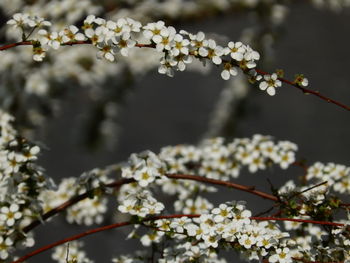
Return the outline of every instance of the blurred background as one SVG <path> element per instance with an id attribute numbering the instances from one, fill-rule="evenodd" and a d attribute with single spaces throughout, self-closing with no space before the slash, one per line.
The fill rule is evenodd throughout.
<path id="1" fill-rule="evenodd" d="M 310 95 L 305 95 L 295 88 L 284 84 L 273 98 L 239 77 L 229 82 L 222 80 L 218 69 L 194 67 L 184 72 L 176 72 L 174 79 L 157 73 L 157 61 L 145 61 L 137 53 L 132 63 L 122 59 L 115 65 L 105 61 L 93 62 L 89 59 L 91 74 L 101 74 L 95 79 L 89 79 L 86 73 L 72 67 L 70 72 L 51 73 L 62 65 L 54 62 L 55 58 L 39 66 L 24 58 L 16 59 L 25 48 L 20 47 L 15 50 L 1 53 L 0 80 L 1 87 L 0 98 L 2 106 L 18 118 L 18 129 L 42 146 L 40 162 L 48 175 L 58 183 L 61 178 L 78 176 L 85 171 L 126 160 L 130 154 L 148 149 L 157 152 L 164 146 L 186 143 L 195 145 L 204 138 L 222 136 L 229 139 L 238 137 L 250 137 L 254 134 L 270 135 L 279 140 L 290 140 L 299 146 L 297 158 L 311 164 L 318 161 L 349 165 L 350 133 L 349 112 Z M 311 1 L 210 1 L 115 1 L 110 0 L 80 7 L 81 14 L 69 15 L 57 12 L 41 14 L 49 20 L 70 21 L 78 25 L 90 11 L 107 18 L 130 16 L 143 21 L 154 21 L 162 19 L 180 29 L 192 32 L 203 31 L 223 46 L 229 41 L 246 41 L 261 52 L 262 59 L 258 67 L 268 72 L 283 68 L 287 79 L 293 80 L 295 74 L 302 73 L 309 79 L 310 88 L 350 106 L 350 80 L 348 69 L 350 38 L 350 10 L 336 5 L 336 0 L 317 6 Z M 136 240 L 124 241 L 128 228 L 99 234 L 86 238 L 88 255 L 97 262 L 109 262 L 112 256 L 142 248 Z M 243 171 L 237 182 L 247 185 L 255 185 L 258 189 L 269 191 L 268 177 L 277 188 L 290 178 L 296 179 L 304 173 L 301 168 L 293 167 L 285 171 L 278 168 L 253 174 Z M 92 227 L 69 225 L 60 216 L 37 228 L 36 248 Z M 220 197 L 213 195 L 209 197 L 216 203 L 228 200 L 247 200 L 247 207 L 255 212 L 260 212 L 269 207 L 269 203 L 244 193 L 220 188 Z M 16 11 L 36 11 L 37 5 L 56 1 L 13 1 L 12 5 L 7 1 L 2 0 L 2 24 Z M 50 253 L 44 253 L 27 262 L 50 262 Z M 2 26 L 2 43 L 9 43 L 14 36 Z M 25 74 L 20 81 L 20 71 L 39 76 L 34 85 Z M 238 262 L 237 256 L 229 255 L 228 262 Z M 87 54 L 78 47 L 72 47 L 75 53 Z M 18 80 L 10 82 L 10 77 Z"/>

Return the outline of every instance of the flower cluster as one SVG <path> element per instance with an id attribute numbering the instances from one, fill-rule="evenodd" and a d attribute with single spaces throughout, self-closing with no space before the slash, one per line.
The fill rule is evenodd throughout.
<path id="1" fill-rule="evenodd" d="M 31 16 L 28 14 L 17 13 L 13 15 L 13 18 L 8 21 L 7 24 L 10 25 L 14 26 L 16 28 L 21 28 L 23 29 L 25 27 L 34 28 L 42 26 L 51 26 L 51 24 L 49 21 L 45 21 L 43 18 L 35 16 Z"/>
<path id="2" fill-rule="evenodd" d="M 40 168 L 35 163 L 38 157 L 40 151 L 39 147 L 20 137 L 12 125 L 13 117 L 3 111 L 0 111 L 0 226 L 0 257 L 1 261 L 8 259 L 10 252 L 14 250 L 15 246 L 20 245 L 27 247 L 34 245 L 34 240 L 31 235 L 24 235 L 22 229 L 33 220 L 37 218 L 43 211 L 42 204 L 38 199 L 39 193 L 48 188 L 50 184 L 44 176 Z"/>
<path id="3" fill-rule="evenodd" d="M 129 193 L 126 197 L 122 202 L 122 204 L 118 206 L 118 210 L 123 213 L 128 213 L 132 215 L 136 215 L 140 217 L 144 217 L 148 215 L 151 215 L 158 214 L 164 209 L 164 205 L 156 200 L 151 194 L 150 192 L 146 190 L 142 190 L 142 191 L 133 192 Z"/>
<path id="4" fill-rule="evenodd" d="M 168 146 L 161 149 L 159 156 L 149 151 L 138 154 L 132 154 L 128 163 L 123 166 L 122 171 L 122 177 L 134 179 L 137 183 L 122 186 L 118 200 L 124 202 L 127 200 L 127 205 L 123 204 L 123 212 L 127 211 L 126 207 L 129 205 L 129 209 L 134 212 L 130 214 L 136 214 L 134 207 L 137 202 L 135 200 L 135 193 L 153 184 L 157 184 L 161 186 L 163 192 L 167 194 L 177 194 L 179 199 L 174 204 L 177 211 L 181 211 L 185 213 L 200 213 L 213 206 L 204 198 L 199 196 L 194 199 L 190 198 L 197 190 L 211 192 L 217 190 L 212 187 L 206 186 L 197 182 L 187 181 L 180 181 L 166 177 L 169 174 L 192 174 L 214 179 L 227 180 L 238 177 L 242 168 L 246 166 L 251 173 L 265 169 L 273 164 L 279 164 L 284 170 L 295 161 L 295 151 L 298 149 L 296 145 L 287 141 L 280 141 L 276 143 L 268 136 L 254 135 L 253 138 L 234 139 L 231 143 L 225 143 L 223 138 L 216 138 L 203 141 L 199 146 L 187 145 Z M 133 199 L 128 201 L 130 193 Z"/>
<path id="5" fill-rule="evenodd" d="M 276 73 L 274 73 L 271 75 L 268 74 L 264 75 L 264 81 L 260 82 L 259 87 L 262 90 L 266 90 L 268 94 L 272 96 L 276 94 L 276 90 L 274 90 L 278 87 L 281 87 L 282 83 L 278 78 Z"/>
<path id="6" fill-rule="evenodd" d="M 281 232 L 276 224 L 265 222 L 257 222 L 250 219 L 251 215 L 250 211 L 246 209 L 243 202 L 228 202 L 210 210 L 196 218 L 191 219 L 185 216 L 180 218 L 168 219 L 162 219 L 145 223 L 144 224 L 154 229 L 148 233 L 143 235 L 140 240 L 144 246 L 155 245 L 161 243 L 166 234 L 172 236 L 174 245 L 166 249 L 159 262 L 185 262 L 199 260 L 202 262 L 215 262 L 212 260 L 218 258 L 217 251 L 226 247 L 232 247 L 244 254 L 247 259 L 251 260 L 255 259 L 268 258 L 270 262 L 292 262 L 291 256 L 285 240 L 289 233 Z M 113 262 L 119 262 L 117 258 Z M 187 246 L 192 243 L 191 248 Z"/>
<path id="7" fill-rule="evenodd" d="M 337 165 L 330 163 L 326 165 L 320 163 L 316 163 L 309 167 L 304 179 L 304 186 L 298 186 L 291 180 L 285 183 L 278 191 L 281 200 L 287 204 L 280 212 L 292 218 L 315 219 L 323 221 L 331 221 L 338 216 L 341 206 L 341 202 L 339 198 L 334 195 L 336 191 L 342 193 L 344 189 L 340 190 L 335 184 L 334 178 L 338 178 L 340 174 L 347 172 L 347 167 L 342 165 Z M 315 225 L 304 224 L 297 222 L 291 222 L 285 221 L 284 226 L 291 236 L 291 254 L 296 258 L 306 258 L 310 261 L 317 261 L 321 258 L 331 261 L 338 261 L 344 259 L 350 259 L 349 255 L 350 243 L 345 241 L 348 235 L 349 215 L 347 220 L 341 219 L 335 220 L 344 224 L 344 228 L 333 229 L 331 233 L 326 229 Z"/>
<path id="8" fill-rule="evenodd" d="M 134 178 L 138 183 L 142 187 L 146 187 L 156 179 L 161 177 L 162 173 L 165 169 L 165 164 L 161 161 L 157 155 L 152 152 L 148 151 L 137 155 L 133 153 L 129 159 L 129 164 L 122 168 L 122 177 L 127 178 Z"/>
<path id="9" fill-rule="evenodd" d="M 141 234 L 140 240 L 144 247 L 162 245 L 166 237 L 171 237 L 173 245 L 165 247 L 159 259 L 160 262 L 180 262 L 198 260 L 205 262 L 225 261 L 218 258 L 218 251 L 231 248 L 241 253 L 246 260 L 256 260 L 267 259 L 271 262 L 290 263 L 295 258 L 307 257 L 314 261 L 321 257 L 339 258 L 341 248 L 341 257 L 348 258 L 345 248 L 350 246 L 345 228 L 334 233 L 332 241 L 327 241 L 331 248 L 328 252 L 323 249 L 323 244 L 318 240 L 330 234 L 318 227 L 297 223 L 285 223 L 285 229 L 290 232 L 282 232 L 277 224 L 272 222 L 252 220 L 251 213 L 242 202 L 225 203 L 215 207 L 198 193 L 205 191 L 216 191 L 213 187 L 203 186 L 199 182 L 177 181 L 167 177 L 176 174 L 192 174 L 222 180 L 238 177 L 241 169 L 245 167 L 252 173 L 276 163 L 285 170 L 295 159 L 296 144 L 286 141 L 274 142 L 270 136 L 255 135 L 251 138 L 236 139 L 226 143 L 223 138 L 207 139 L 197 146 L 189 145 L 165 146 L 158 155 L 149 151 L 131 155 L 128 163 L 110 166 L 104 169 L 95 169 L 84 174 L 79 178 L 68 178 L 63 180 L 56 191 L 45 189 L 46 185 L 43 181 L 36 181 L 36 194 L 29 199 L 17 200 L 21 195 L 20 190 L 14 197 L 2 186 L 3 199 L 0 215 L 2 224 L 0 240 L 0 258 L 6 261 L 18 240 L 19 228 L 29 223 L 29 218 L 34 219 L 33 212 L 36 204 L 38 214 L 58 206 L 77 195 L 91 192 L 91 198 L 87 198 L 67 208 L 67 220 L 71 223 L 86 224 L 101 223 L 107 208 L 107 199 L 100 195 L 106 192 L 104 188 L 111 182 L 107 175 L 119 170 L 121 176 L 131 182 L 122 186 L 118 194 L 118 211 L 139 217 L 140 222 L 149 215 L 155 215 L 165 210 L 165 206 L 151 195 L 158 185 L 167 194 L 178 194 L 178 200 L 174 202 L 175 210 L 183 213 L 182 217 L 144 221 L 142 225 L 151 228 L 150 232 Z M 23 140 L 19 139 L 11 125 L 12 117 L 3 112 L 1 117 L 3 150 L 2 176 L 8 181 L 17 179 L 28 180 L 25 174 L 33 171 L 39 149 Z M 327 185 L 323 185 L 309 189 L 306 185 L 298 189 L 293 182 L 288 182 L 278 193 L 281 203 L 290 202 L 297 198 L 303 201 L 294 209 L 293 205 L 281 208 L 281 212 L 290 216 L 295 209 L 297 218 L 331 220 L 333 208 L 337 207 L 333 199 L 326 199 Z M 306 180 L 321 180 L 329 178 L 334 185 L 347 175 L 349 168 L 339 165 L 331 164 L 325 165 L 318 163 L 309 168 Z M 56 249 L 53 258 L 60 262 L 68 261 L 91 262 L 79 248 L 81 244 L 72 243 L 72 248 L 62 247 Z M 26 246 L 32 245 L 34 241 L 30 236 L 20 238 Z M 114 259 L 114 263 L 123 260 L 133 260 L 132 255 Z M 137 254 L 137 260 L 145 260 L 149 257 L 145 254 Z M 300 236 L 292 231 L 302 231 L 308 235 Z M 137 237 L 138 228 L 130 234 Z M 29 190 L 27 186 L 21 187 L 22 191 Z M 35 180 L 35 174 L 31 174 L 31 180 Z M 26 191 L 24 196 L 31 196 Z M 26 205 L 31 204 L 31 211 Z M 36 175 L 42 175 L 37 170 Z"/>
<path id="10" fill-rule="evenodd" d="M 111 171 L 110 167 L 106 169 L 95 169 L 89 172 L 85 173 L 79 178 L 64 178 L 59 185 L 57 190 L 50 190 L 42 191 L 39 198 L 43 203 L 45 212 L 46 212 L 59 205 L 60 205 L 76 195 L 84 193 L 89 190 L 98 188 L 109 182 L 107 175 Z M 66 212 L 66 218 L 69 223 L 74 223 L 87 225 L 91 225 L 95 223 L 101 223 L 103 220 L 103 216 L 107 210 L 107 199 L 104 197 L 99 195 L 97 190 L 90 198 L 86 198 L 78 203 L 68 208 Z M 99 192 L 103 192 L 102 188 Z"/>
<path id="11" fill-rule="evenodd" d="M 309 167 L 306 176 L 307 180 L 314 181 L 317 183 L 327 181 L 329 186 L 331 187 L 333 191 L 344 194 L 350 194 L 350 167 L 343 165 L 331 163 L 324 164 L 320 162 L 316 162 L 316 163 Z"/>
<path id="12" fill-rule="evenodd" d="M 37 61 L 42 61 L 49 48 L 58 49 L 61 45 L 86 44 L 90 43 L 98 48 L 97 57 L 113 62 L 119 52 L 123 56 L 128 56 L 130 49 L 136 46 L 154 48 L 161 56 L 160 65 L 158 69 L 159 73 L 174 76 L 174 69 L 184 72 L 187 64 L 191 63 L 196 58 L 205 63 L 209 61 L 218 66 L 222 66 L 221 77 L 226 80 L 238 74 L 238 68 L 249 75 L 250 79 L 254 81 L 260 81 L 263 77 L 255 72 L 256 63 L 260 58 L 259 53 L 241 42 L 229 42 L 226 47 L 218 45 L 214 39 L 206 39 L 204 33 L 200 32 L 193 34 L 183 30 L 177 32 L 175 28 L 171 26 L 166 26 L 163 21 L 149 23 L 143 26 L 141 23 L 130 18 L 120 18 L 116 21 L 108 20 L 90 15 L 84 20 L 84 24 L 82 27 L 83 32 L 82 34 L 76 26 L 71 25 L 58 32 L 55 31 L 49 32 L 43 28 L 37 32 L 38 37 L 34 37 L 32 41 L 34 54 L 33 59 Z M 275 88 L 281 86 L 281 81 L 277 79 L 277 74 L 270 75 L 266 74 L 263 81 L 259 84 L 260 90 L 266 90 L 269 95 L 275 95 Z M 15 17 L 8 23 L 17 26 L 19 24 L 13 22 L 21 14 L 16 14 L 16 18 Z M 146 39 L 147 43 L 139 43 L 139 39 Z M 23 14 L 24 17 L 30 17 L 26 14 Z M 46 27 L 50 24 L 45 23 Z M 303 84 L 307 84 L 304 80 Z"/>
<path id="13" fill-rule="evenodd" d="M 56 91 L 63 92 L 70 90 L 62 87 L 74 87 L 78 85 L 88 86 L 87 93 L 93 103 L 95 102 L 93 94 L 99 93 L 99 97 L 105 104 L 106 111 L 110 104 L 115 103 L 105 90 L 110 89 L 107 79 L 121 82 L 128 78 L 137 79 L 159 65 L 159 56 L 163 56 L 151 49 L 115 49 L 128 51 L 128 57 L 115 55 L 114 59 L 118 58 L 118 63 L 109 63 L 104 60 L 96 60 L 96 48 L 91 45 L 80 45 L 73 48 L 61 48 L 54 52 L 47 52 L 51 44 L 53 49 L 65 44 L 69 36 L 79 41 L 84 33 L 84 29 L 76 34 L 76 26 L 80 25 L 87 14 L 99 14 L 104 8 L 106 3 L 89 0 L 71 1 L 73 0 L 49 1 L 2 0 L 0 4 L 0 8 L 3 14 L 10 16 L 16 13 L 14 20 L 5 28 L 6 42 L 18 41 L 19 37 L 30 41 L 38 40 L 34 44 L 34 58 L 42 61 L 45 55 L 50 56 L 41 63 L 33 63 L 33 51 L 27 48 L 15 48 L 2 53 L 2 63 L 0 67 L 2 86 L 6 86 L 6 93 L 3 97 L 14 97 L 18 96 L 17 90 L 25 90 L 19 94 L 22 98 L 19 107 L 20 114 L 26 121 L 20 123 L 30 129 L 41 126 L 51 111 L 42 110 L 47 107 L 57 113 L 57 99 L 51 100 L 55 95 Z M 238 0 L 225 0 L 221 1 L 209 0 L 204 1 L 192 0 L 161 1 L 157 0 L 142 0 L 140 1 L 119 1 L 108 7 L 108 17 L 117 22 L 120 17 L 130 17 L 141 22 L 162 20 L 167 21 L 192 19 L 199 16 L 203 18 L 229 12 L 233 10 L 243 12 L 258 12 L 260 4 L 264 5 L 264 21 L 268 21 L 273 25 L 282 23 L 288 12 L 288 6 L 283 2 L 274 0 L 262 3 L 258 1 Z M 271 51 L 271 42 L 274 38 L 276 27 L 272 26 L 267 28 L 264 34 L 260 34 L 257 27 L 246 25 L 241 31 L 240 40 L 244 42 L 244 46 L 253 45 L 260 48 L 259 52 Z M 106 112 L 94 127 L 97 135 L 94 140 L 101 142 L 106 146 L 111 147 L 111 141 L 117 142 L 117 121 L 119 112 L 112 117 Z M 52 25 L 48 31 L 49 23 L 43 23 L 39 26 L 13 29 L 20 17 L 24 17 L 28 20 L 35 21 L 40 17 L 50 18 Z M 222 68 L 222 78 L 228 78 L 237 71 L 238 67 L 223 63 L 217 67 Z M 211 70 L 210 64 L 203 68 L 200 63 L 192 63 L 188 70 L 197 71 L 207 73 Z M 138 42 L 145 38 L 140 31 L 129 39 Z M 226 58 L 236 61 L 240 56 L 233 57 L 227 54 Z M 187 69 L 187 63 L 180 61 L 174 69 L 185 64 Z M 28 98 L 35 96 L 35 104 Z M 0 100 L 0 104 L 6 107 L 6 102 Z M 20 35 L 18 29 L 24 30 L 24 34 Z M 234 44 L 228 44 L 226 48 L 232 48 Z M 248 90 L 246 78 L 242 78 Z M 227 81 L 224 85 L 232 85 L 231 81 Z M 237 41 L 235 47 L 239 46 L 241 42 Z M 103 57 L 104 51 L 97 53 Z M 89 114 L 88 119 L 93 118 L 93 114 Z M 214 133 L 211 137 L 218 135 Z M 136 38 L 137 34 L 141 39 Z M 40 106 L 45 103 L 45 107 Z"/>
<path id="14" fill-rule="evenodd" d="M 35 163 L 40 150 L 39 147 L 18 136 L 12 125 L 13 117 L 0 110 L 0 205 L 0 260 L 6 260 L 9 256 L 9 252 L 13 250 L 15 246 L 21 244 L 26 247 L 34 244 L 32 237 L 28 235 L 24 235 L 22 229 L 42 212 L 42 203 L 38 201 L 38 194 L 49 186 L 40 169 Z"/>
<path id="15" fill-rule="evenodd" d="M 192 173 L 215 179 L 222 179 L 226 180 L 230 177 L 235 178 L 239 176 L 240 171 L 243 167 L 247 167 L 249 171 L 253 173 L 259 170 L 262 170 L 271 165 L 276 164 L 285 169 L 295 161 L 295 152 L 298 148 L 295 144 L 288 141 L 280 141 L 275 143 L 271 137 L 260 135 L 255 135 L 251 138 L 234 139 L 232 142 L 225 143 L 223 138 L 208 139 L 204 141 L 197 147 L 189 145 L 180 145 L 173 147 L 164 147 L 160 153 L 160 158 L 167 162 L 168 173 Z"/>

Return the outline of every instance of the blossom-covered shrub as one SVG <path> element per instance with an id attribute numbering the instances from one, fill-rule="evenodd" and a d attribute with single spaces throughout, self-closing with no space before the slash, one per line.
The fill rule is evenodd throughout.
<path id="1" fill-rule="evenodd" d="M 246 261 L 275 262 L 350 262 L 349 221 L 349 205 L 344 197 L 350 190 L 350 167 L 340 164 L 316 162 L 308 166 L 297 154 L 298 145 L 286 140 L 280 141 L 271 136 L 256 134 L 248 138 L 233 138 L 217 137 L 206 139 L 195 145 L 184 144 L 162 147 L 158 153 L 147 150 L 132 154 L 127 161 L 89 171 L 76 178 L 65 178 L 56 186 L 53 181 L 37 163 L 40 151 L 39 143 L 35 143 L 21 135 L 21 122 L 42 126 L 46 116 L 37 108 L 43 108 L 49 112 L 55 108 L 55 94 L 63 91 L 66 83 L 76 83 L 90 88 L 91 97 L 102 98 L 103 118 L 101 126 L 111 134 L 107 119 L 113 119 L 117 111 L 113 96 L 106 98 L 99 93 L 112 76 L 136 76 L 157 66 L 159 73 L 173 77 L 176 71 L 191 70 L 210 66 L 218 68 L 222 79 L 240 82 L 242 86 L 248 87 L 248 82 L 273 97 L 284 83 L 347 110 L 348 106 L 308 88 L 309 80 L 301 74 L 296 75 L 294 80 L 285 80 L 283 70 L 268 73 L 257 67 L 268 47 L 262 48 L 259 52 L 243 40 L 221 42 L 201 31 L 195 33 L 177 29 L 170 23 L 199 16 L 212 16 L 233 10 L 255 11 L 268 21 L 272 31 L 282 23 L 287 11 L 287 1 L 208 0 L 204 6 L 200 1 L 145 0 L 135 1 L 123 0 L 111 5 L 108 19 L 97 15 L 105 6 L 98 6 L 87 0 L 39 1 L 4 1 L 0 3 L 0 7 L 12 14 L 7 22 L 6 37 L 15 41 L 0 46 L 2 62 L 0 68 L 4 90 L 1 105 L 7 110 L 0 110 L 0 262 L 22 262 L 53 247 L 52 259 L 58 262 L 94 262 L 90 258 L 96 251 L 84 251 L 83 242 L 77 240 L 96 233 L 125 226 L 133 226 L 127 237 L 137 239 L 145 249 L 115 256 L 111 262 L 227 262 L 222 252 L 237 253 Z M 103 225 L 39 248 L 20 257 L 21 249 L 33 246 L 35 238 L 33 231 L 39 225 L 53 220 L 56 214 L 64 214 L 67 222 L 74 225 L 112 224 Z M 287 169 L 291 166 L 301 167 L 305 174 L 298 180 L 290 180 L 277 189 L 271 182 L 271 192 L 260 191 L 258 186 L 248 186 L 236 183 L 242 172 L 256 173 L 262 170 Z M 271 208 L 255 216 L 245 201 L 229 199 L 217 205 L 210 198 L 210 193 L 220 195 L 220 186 L 248 193 L 271 202 Z M 348 0 L 311 1 L 316 7 L 329 7 L 337 11 L 350 5 Z M 20 108 L 25 109 L 25 115 L 18 114 Z M 47 107 L 42 107 L 42 101 L 47 101 Z M 7 112 L 14 108 L 15 116 Z M 268 36 L 262 33 L 260 41 Z M 39 102 L 33 102 L 33 95 Z"/>

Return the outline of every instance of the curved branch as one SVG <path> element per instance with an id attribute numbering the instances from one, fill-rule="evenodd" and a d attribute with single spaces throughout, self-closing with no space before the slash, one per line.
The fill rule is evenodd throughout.
<path id="1" fill-rule="evenodd" d="M 269 200 L 277 202 L 278 198 L 274 196 L 264 192 L 254 190 L 254 187 L 251 187 L 229 182 L 213 179 L 203 177 L 194 175 L 171 174 L 166 175 L 168 178 L 190 180 L 205 183 L 224 186 L 247 192 Z M 88 197 L 96 190 L 96 188 L 74 197 L 73 197 L 62 204 L 54 208 L 42 215 L 40 219 L 35 220 L 27 226 L 23 228 L 23 232 L 27 233 L 32 230 L 39 225 L 44 221 L 49 218 L 59 213 L 64 211 L 71 206 Z M 113 188 L 118 188 L 125 184 L 136 182 L 134 179 L 123 179 L 104 185 L 104 187 Z"/>
<path id="2" fill-rule="evenodd" d="M 205 178 L 207 177 L 202 177 L 194 175 L 174 174 L 168 174 L 170 175 L 165 175 L 169 178 L 177 179 L 192 180 L 210 184 L 226 186 L 227 187 L 250 193 L 258 196 L 275 202 L 279 201 L 277 197 L 267 193 L 256 190 L 255 191 L 255 187 L 251 187 L 238 184 L 219 180 L 215 179 Z"/>
<path id="3" fill-rule="evenodd" d="M 350 111 L 350 106 L 348 106 L 340 102 L 330 98 L 322 94 L 318 91 L 316 91 L 302 87 L 293 82 L 283 78 L 278 78 L 279 80 L 296 88 L 300 90 L 305 94 L 311 94 L 329 103 L 335 104 L 336 105 L 348 111 Z M 2 51 L 19 46 L 28 45 L 32 46 L 34 44 L 33 41 L 21 41 L 23 42 L 19 42 L 0 46 L 0 51 Z M 60 44 L 63 46 L 69 46 L 85 44 L 92 44 L 91 41 L 88 40 L 84 41 L 74 41 Z M 155 44 L 140 44 L 138 43 L 134 46 L 142 48 L 141 47 L 155 48 Z M 271 73 L 269 73 L 264 71 L 256 68 L 255 71 L 262 75 L 266 75 Z"/>
<path id="4" fill-rule="evenodd" d="M 335 100 L 328 97 L 322 94 L 318 91 L 311 90 L 296 84 L 296 83 L 293 82 L 283 78 L 278 78 L 280 81 L 290 85 L 300 90 L 305 94 L 311 94 L 318 97 L 326 102 L 334 104 L 348 111 L 350 111 L 350 106 L 348 106 Z M 256 69 L 256 70 L 259 74 L 264 75 L 270 74 L 270 73 L 260 70 L 261 69 Z"/>
<path id="5" fill-rule="evenodd" d="M 100 232 L 121 227 L 136 224 L 141 224 L 148 221 L 152 221 L 162 219 L 171 219 L 185 217 L 192 218 L 196 218 L 202 216 L 199 214 L 177 214 L 173 215 L 156 216 L 145 218 L 142 220 L 136 222 L 132 221 L 127 221 L 108 225 L 101 227 L 95 228 L 84 232 L 58 241 L 45 246 L 33 251 L 18 259 L 10 263 L 20 263 L 36 255 L 63 244 L 72 241 L 77 240 L 86 236 L 94 234 Z M 266 221 L 291 221 L 296 222 L 318 224 L 323 225 L 338 226 L 342 227 L 344 224 L 322 221 L 298 219 L 284 218 L 268 217 L 249 217 L 253 220 Z"/>
<path id="6" fill-rule="evenodd" d="M 83 200 L 93 194 L 94 192 L 97 188 L 93 189 L 91 189 L 91 190 L 79 195 L 73 197 L 62 204 L 50 210 L 41 216 L 40 219 L 35 220 L 21 230 L 25 233 L 27 233 L 39 225 L 44 221 L 53 216 L 65 210 L 71 206 Z M 109 187 L 117 188 L 125 184 L 126 184 L 134 182 L 136 181 L 132 179 L 122 179 L 106 185 L 104 186 Z"/>
<path id="7" fill-rule="evenodd" d="M 313 224 L 326 225 L 338 227 L 343 227 L 344 225 L 345 224 L 331 222 L 327 221 L 320 221 L 304 219 L 285 218 L 275 217 L 251 217 L 249 218 L 253 220 L 264 221 L 287 221 L 305 223 L 309 223 Z"/>
<path id="8" fill-rule="evenodd" d="M 193 214 L 185 215 L 187 214 L 183 215 L 169 215 L 159 216 L 147 218 L 144 219 L 139 222 L 128 221 L 112 224 L 97 228 L 89 230 L 79 234 L 63 239 L 45 246 L 33 251 L 18 259 L 10 263 L 20 263 L 34 256 L 46 251 L 50 249 L 71 241 L 77 240 L 86 236 L 94 234 L 100 232 L 125 226 L 142 223 L 144 222 L 162 219 L 179 218 L 184 216 L 194 218 L 194 217 L 198 217 L 201 215 Z"/>

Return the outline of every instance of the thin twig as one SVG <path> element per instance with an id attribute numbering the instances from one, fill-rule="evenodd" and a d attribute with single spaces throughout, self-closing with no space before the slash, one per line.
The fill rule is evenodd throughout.
<path id="1" fill-rule="evenodd" d="M 294 198 L 296 196 L 300 195 L 313 189 L 328 183 L 328 181 L 323 181 L 325 182 L 322 182 L 313 186 L 310 187 L 302 191 L 296 193 L 289 197 L 289 199 Z"/>
<path id="2" fill-rule="evenodd" d="M 283 78 L 278 78 L 280 81 L 288 84 L 291 86 L 296 88 L 300 90 L 305 94 L 311 94 L 318 97 L 326 102 L 334 104 L 348 111 L 350 111 L 350 107 L 346 105 L 328 97 L 322 94 L 318 91 L 316 91 L 302 87 L 293 82 Z M 259 69 L 255 69 L 259 74 L 266 75 L 271 74 L 269 73 Z"/>

